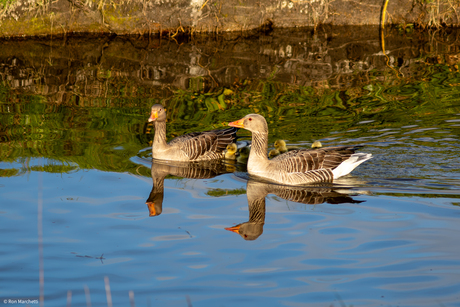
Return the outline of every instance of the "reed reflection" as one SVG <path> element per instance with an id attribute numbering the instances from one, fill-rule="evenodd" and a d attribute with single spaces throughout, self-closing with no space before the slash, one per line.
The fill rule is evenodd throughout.
<path id="1" fill-rule="evenodd" d="M 212 178 L 218 175 L 231 172 L 232 170 L 227 167 L 221 160 L 214 161 L 192 162 L 169 162 L 152 159 L 151 174 L 153 182 L 153 186 L 149 196 L 146 202 L 149 212 L 149 216 L 157 216 L 161 214 L 164 195 L 164 181 L 167 176 L 171 175 L 183 178 L 196 179 L 207 179 Z"/>
<path id="2" fill-rule="evenodd" d="M 268 194 L 274 194 L 283 199 L 304 204 L 315 205 L 325 203 L 333 204 L 350 203 L 360 203 L 364 201 L 354 200 L 350 195 L 339 192 L 332 187 L 300 187 L 276 185 L 262 182 L 251 179 L 247 183 L 247 194 L 249 213 L 249 221 L 225 229 L 236 233 L 246 240 L 256 240 L 263 232 L 263 228 L 265 221 L 265 199 Z"/>

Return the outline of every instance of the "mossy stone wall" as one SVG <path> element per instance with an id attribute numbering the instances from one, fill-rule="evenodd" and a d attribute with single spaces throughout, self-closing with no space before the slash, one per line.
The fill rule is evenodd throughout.
<path id="1" fill-rule="evenodd" d="M 335 25 L 377 25 L 381 23 L 382 12 L 386 2 L 385 24 L 414 25 L 422 27 L 459 26 L 460 0 L 441 0 L 437 1 L 421 0 L 365 0 L 360 1 L 340 0 L 207 0 L 36 0 L 0 0 L 0 37 L 12 37 L 54 35 L 69 35 L 77 33 L 85 33 L 104 34 L 111 33 L 119 35 L 134 34 L 165 34 L 172 36 L 184 34 L 189 35 L 196 33 L 215 33 L 235 31 L 268 30 L 275 28 L 317 27 L 322 24 Z"/>

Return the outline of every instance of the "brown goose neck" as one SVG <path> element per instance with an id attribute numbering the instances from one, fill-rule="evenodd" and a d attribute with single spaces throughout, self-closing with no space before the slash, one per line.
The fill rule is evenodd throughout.
<path id="1" fill-rule="evenodd" d="M 157 144 L 166 145 L 166 122 L 162 121 L 155 121 L 155 131 L 153 144 L 159 145 Z"/>
<path id="2" fill-rule="evenodd" d="M 268 144 L 268 133 L 260 132 L 253 132 L 252 134 L 251 155 L 253 154 L 266 160 L 268 160 L 267 156 Z"/>

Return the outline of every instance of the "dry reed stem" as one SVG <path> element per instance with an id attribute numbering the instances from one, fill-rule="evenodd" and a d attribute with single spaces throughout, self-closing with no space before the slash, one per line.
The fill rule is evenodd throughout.
<path id="1" fill-rule="evenodd" d="M 106 293 L 107 303 L 108 307 L 112 307 L 112 300 L 110 287 L 109 280 L 108 276 L 105 276 L 104 279 Z"/>

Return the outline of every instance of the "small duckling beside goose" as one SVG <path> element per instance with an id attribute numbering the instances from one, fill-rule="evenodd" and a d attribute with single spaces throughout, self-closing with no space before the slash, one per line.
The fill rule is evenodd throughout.
<path id="1" fill-rule="evenodd" d="M 278 149 L 274 149 L 270 150 L 270 151 L 268 155 L 269 158 L 271 159 L 279 155 L 280 155 L 280 153 Z"/>
<path id="2" fill-rule="evenodd" d="M 249 156 L 251 150 L 249 146 L 245 146 L 240 149 L 239 154 L 237 158 L 237 161 L 238 163 L 247 164 L 247 163 Z"/>
<path id="3" fill-rule="evenodd" d="M 237 147 L 236 143 L 232 143 L 228 145 L 227 145 L 225 153 L 224 158 L 228 160 L 236 160 L 236 156 L 238 148 Z"/>
<path id="4" fill-rule="evenodd" d="M 312 149 L 319 148 L 323 147 L 322 146 L 322 143 L 319 141 L 314 141 L 311 146 Z"/>
<path id="5" fill-rule="evenodd" d="M 360 164 L 372 158 L 372 154 L 364 153 L 355 153 L 356 150 L 363 146 L 342 146 L 313 149 L 307 149 L 293 150 L 269 160 L 267 156 L 268 142 L 268 126 L 264 117 L 258 114 L 249 114 L 239 120 L 229 123 L 230 127 L 243 128 L 252 132 L 252 144 L 251 153 L 248 160 L 247 169 L 250 175 L 256 176 L 272 182 L 289 185 L 301 185 L 324 182 L 332 182 L 333 180 L 348 174 Z"/>
<path id="6" fill-rule="evenodd" d="M 159 104 L 152 105 L 149 122 L 154 122 L 155 128 L 154 140 L 152 146 L 152 158 L 162 160 L 192 162 L 193 161 L 206 161 L 224 158 L 224 151 L 228 145 L 235 142 L 236 136 L 237 128 L 230 128 L 219 130 L 215 130 L 200 132 L 192 132 L 175 138 L 168 143 L 166 141 L 166 112 L 163 106 Z"/>
<path id="7" fill-rule="evenodd" d="M 293 146 L 287 146 L 285 141 L 283 140 L 276 140 L 274 143 L 274 145 L 275 149 L 279 151 L 279 153 L 284 153 L 292 150 L 296 150 L 300 148 L 299 147 Z"/>
<path id="8" fill-rule="evenodd" d="M 271 159 L 281 154 L 281 152 L 277 149 L 275 148 L 270 151 L 268 157 Z M 321 142 L 319 141 L 314 141 L 312 145 L 311 146 L 312 149 L 321 148 L 322 146 Z M 288 146 L 288 151 L 291 150 L 295 150 L 293 149 L 289 149 L 289 147 Z M 296 149 L 301 149 L 297 147 L 296 147 Z"/>

